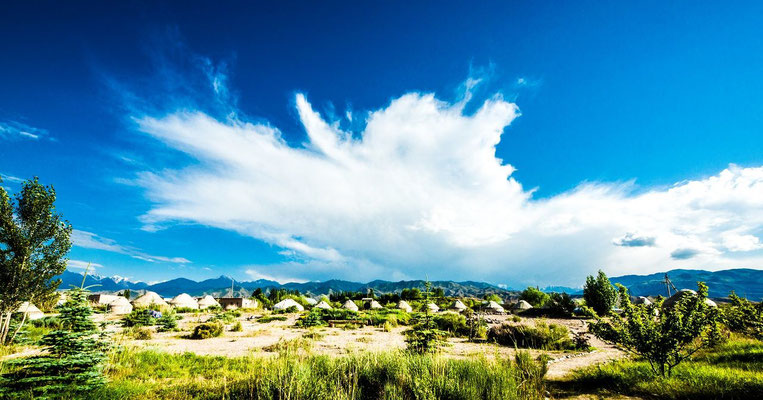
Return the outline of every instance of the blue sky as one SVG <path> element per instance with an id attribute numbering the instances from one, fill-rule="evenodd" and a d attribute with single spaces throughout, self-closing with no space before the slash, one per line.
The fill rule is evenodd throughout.
<path id="1" fill-rule="evenodd" d="M 762 267 L 763 153 L 763 6 L 758 1 L 727 6 L 716 2 L 563 2 L 405 3 L 281 2 L 271 5 L 162 2 L 158 4 L 81 2 L 62 7 L 54 2 L 4 3 L 0 20 L 0 173 L 11 192 L 19 188 L 18 180 L 36 176 L 57 188 L 59 209 L 77 229 L 71 269 L 92 261 L 101 273 L 154 282 L 179 276 L 199 279 L 225 274 L 242 279 L 269 277 L 281 280 L 370 279 L 472 279 L 512 285 L 579 284 L 585 275 L 600 267 L 612 275 L 674 268 Z"/>

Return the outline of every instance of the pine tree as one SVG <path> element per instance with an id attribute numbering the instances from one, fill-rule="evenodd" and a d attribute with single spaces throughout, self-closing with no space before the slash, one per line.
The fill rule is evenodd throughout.
<path id="1" fill-rule="evenodd" d="M 87 291 L 77 288 L 69 291 L 66 302 L 60 307 L 60 319 L 62 328 L 51 332 L 42 337 L 41 342 L 46 351 L 40 355 L 6 362 L 11 371 L 0 378 L 0 395 L 12 398 L 55 398 L 78 397 L 77 395 L 101 386 L 105 383 L 105 378 L 101 372 L 108 344 L 91 319 L 92 311 L 87 301 Z"/>

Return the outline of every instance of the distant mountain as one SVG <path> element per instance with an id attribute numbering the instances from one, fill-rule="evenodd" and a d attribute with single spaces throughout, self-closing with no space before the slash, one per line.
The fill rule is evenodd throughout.
<path id="1" fill-rule="evenodd" d="M 763 271 L 750 269 L 732 269 L 713 272 L 701 270 L 694 270 L 676 269 L 667 272 L 672 283 L 679 289 L 696 289 L 698 280 L 704 282 L 709 286 L 709 297 L 727 297 L 732 290 L 738 295 L 759 302 L 763 297 Z M 664 279 L 665 272 L 647 275 L 628 275 L 610 278 L 611 283 L 619 283 L 627 287 L 632 295 L 638 296 L 659 295 L 667 295 Z"/>
<path id="2" fill-rule="evenodd" d="M 88 275 L 85 282 L 85 286 L 90 288 L 90 290 L 95 292 L 106 291 L 110 292 L 119 291 L 126 289 L 135 290 L 141 290 L 146 289 L 149 285 L 143 282 L 133 282 L 120 277 L 101 277 L 97 275 Z M 58 289 L 68 289 L 74 286 L 78 287 L 82 284 L 83 274 L 66 270 L 56 278 L 63 280 Z"/>

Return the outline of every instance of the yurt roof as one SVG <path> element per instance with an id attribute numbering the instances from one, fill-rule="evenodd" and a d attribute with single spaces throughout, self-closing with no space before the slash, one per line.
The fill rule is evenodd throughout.
<path id="1" fill-rule="evenodd" d="M 690 295 L 695 296 L 698 294 L 694 290 L 688 289 L 682 289 L 664 301 L 662 307 L 673 307 L 679 300 L 685 296 Z M 713 301 L 706 298 L 704 303 L 711 307 L 717 307 L 717 304 Z"/>
<path id="2" fill-rule="evenodd" d="M 24 313 L 25 312 L 30 314 L 35 313 L 41 313 L 43 312 L 32 303 L 28 302 L 23 302 L 19 307 L 17 311 L 18 312 Z"/>
<path id="3" fill-rule="evenodd" d="M 144 294 L 133 300 L 132 303 L 133 305 L 142 306 L 148 306 L 152 304 L 155 304 L 159 306 L 165 306 L 169 305 L 164 301 L 164 299 L 154 292 L 149 291 Z"/>
<path id="4" fill-rule="evenodd" d="M 430 311 L 435 312 L 439 311 L 439 307 L 435 304 L 433 303 L 429 303 L 428 302 L 427 307 Z"/>
<path id="5" fill-rule="evenodd" d="M 221 305 L 210 295 L 207 295 L 197 300 L 198 305 L 204 307 L 217 306 Z"/>
<path id="6" fill-rule="evenodd" d="M 126 298 L 122 296 L 115 296 L 117 297 L 108 304 L 110 306 L 117 306 L 130 305 L 130 301 Z"/>
<path id="7" fill-rule="evenodd" d="M 193 298 L 189 295 L 185 293 L 182 293 L 171 299 L 169 303 L 175 306 L 194 308 L 198 308 L 198 302 Z"/>
<path id="8" fill-rule="evenodd" d="M 505 312 L 504 308 L 496 302 L 494 301 L 490 301 L 488 305 L 489 308 L 500 312 Z"/>
<path id="9" fill-rule="evenodd" d="M 412 308 L 406 301 L 402 300 L 398 303 L 397 307 L 398 309 L 402 309 L 409 312 L 412 311 Z"/>
<path id="10" fill-rule="evenodd" d="M 348 299 L 343 305 L 343 309 L 344 308 L 349 310 L 358 311 L 358 307 L 357 306 L 353 301 Z"/>
<path id="11" fill-rule="evenodd" d="M 332 308 L 329 304 L 324 301 L 320 301 L 319 303 L 314 306 L 315 308 L 326 309 L 332 309 Z"/>
<path id="12" fill-rule="evenodd" d="M 467 307 L 464 303 L 459 300 L 456 300 L 453 307 L 456 309 L 463 310 L 467 309 Z"/>
<path id="13" fill-rule="evenodd" d="M 638 304 L 649 305 L 653 303 L 648 299 L 649 298 L 643 296 L 639 296 L 634 300 L 634 304 Z"/>
<path id="14" fill-rule="evenodd" d="M 315 299 L 310 297 L 305 297 L 305 302 L 306 302 L 311 305 L 315 305 L 319 302 Z"/>
<path id="15" fill-rule="evenodd" d="M 384 308 L 382 305 L 375 300 L 372 300 L 370 306 L 371 309 L 380 309 Z"/>
<path id="16" fill-rule="evenodd" d="M 296 307 L 298 311 L 303 311 L 304 307 L 292 299 L 285 299 L 280 302 L 274 305 L 273 308 L 275 310 L 283 310 L 287 309 L 291 307 Z"/>
<path id="17" fill-rule="evenodd" d="M 533 308 L 533 306 L 528 303 L 528 302 L 524 300 L 519 300 L 514 307 L 516 309 L 524 310 Z"/>

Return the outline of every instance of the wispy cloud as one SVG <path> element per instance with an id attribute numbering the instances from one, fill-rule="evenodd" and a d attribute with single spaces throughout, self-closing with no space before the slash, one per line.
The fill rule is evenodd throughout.
<path id="1" fill-rule="evenodd" d="M 95 233 L 79 230 L 74 230 L 72 234 L 73 245 L 84 248 L 102 250 L 115 253 L 127 255 L 134 258 L 150 262 L 159 262 L 181 264 L 191 263 L 188 259 L 181 257 L 170 257 L 151 255 L 130 246 L 124 246 L 111 239 L 101 237 Z"/>
<path id="2" fill-rule="evenodd" d="M 361 132 L 348 132 L 314 110 L 305 95 L 296 95 L 296 109 L 307 136 L 302 147 L 290 146 L 273 125 L 230 115 L 221 119 L 187 108 L 171 113 L 135 115 L 139 130 L 194 158 L 197 162 L 184 169 L 141 173 L 135 182 L 145 189 L 154 206 L 142 219 L 151 230 L 177 222 L 191 222 L 238 232 L 276 245 L 295 260 L 279 270 L 284 276 L 317 279 L 341 275 L 349 279 L 414 278 L 483 279 L 509 283 L 542 281 L 565 276 L 572 284 L 599 267 L 613 273 L 658 271 L 673 265 L 712 268 L 763 265 L 763 253 L 756 235 L 763 227 L 763 168 L 743 168 L 732 165 L 716 175 L 635 193 L 633 184 L 590 182 L 551 198 L 537 200 L 512 177 L 515 168 L 494 155 L 505 128 L 520 115 L 516 105 L 496 95 L 482 102 L 472 114 L 464 111 L 476 81 L 465 83 L 465 100 L 450 104 L 425 93 L 409 93 L 393 100 L 386 106 L 369 113 Z M 271 270 L 251 269 L 253 276 L 274 276 Z"/>
<path id="3" fill-rule="evenodd" d="M 39 140 L 48 137 L 48 131 L 44 129 L 35 127 L 16 121 L 5 121 L 0 123 L 0 139 L 13 140 Z"/>
<path id="4" fill-rule="evenodd" d="M 10 175 L 2 174 L 0 174 L 0 176 L 4 182 L 19 183 L 23 182 L 24 180 L 21 178 Z"/>
<path id="5" fill-rule="evenodd" d="M 104 267 L 103 266 L 103 265 L 96 263 L 86 261 L 78 260 L 69 260 L 66 266 L 70 269 L 85 269 L 89 267 L 92 271 L 93 270 Z"/>

